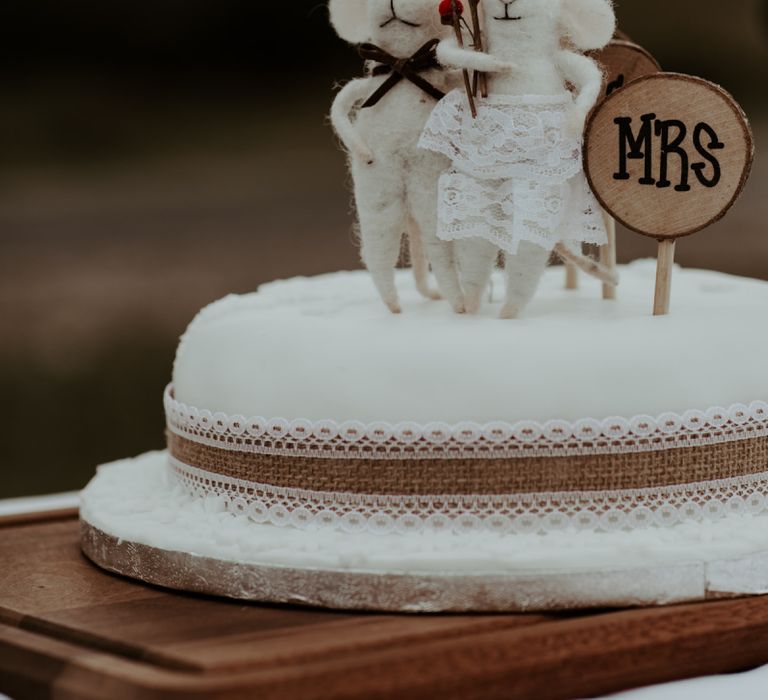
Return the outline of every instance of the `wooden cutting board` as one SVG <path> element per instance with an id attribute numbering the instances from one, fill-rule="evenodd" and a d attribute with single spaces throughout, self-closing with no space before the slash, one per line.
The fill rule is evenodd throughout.
<path id="1" fill-rule="evenodd" d="M 19 700 L 30 698 L 135 700 L 147 698 L 249 698 L 291 700 L 446 698 L 561 699 L 599 695 L 632 687 L 706 674 L 742 670 L 768 662 L 768 599 L 757 598 L 655 609 L 548 615 L 414 616 L 339 613 L 319 610 L 251 605 L 169 592 L 104 573 L 85 560 L 78 549 L 78 524 L 74 514 L 62 514 L 0 523 L 0 690 Z"/>

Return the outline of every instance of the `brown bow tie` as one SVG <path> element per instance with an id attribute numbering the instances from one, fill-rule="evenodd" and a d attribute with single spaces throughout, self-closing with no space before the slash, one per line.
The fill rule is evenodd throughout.
<path id="1" fill-rule="evenodd" d="M 358 48 L 358 53 L 363 59 L 377 62 L 371 75 L 390 75 L 367 100 L 361 108 L 373 107 L 396 85 L 404 78 L 408 80 L 436 100 L 442 99 L 446 94 L 435 87 L 418 74 L 423 71 L 440 67 L 437 61 L 435 52 L 439 39 L 432 39 L 415 52 L 410 58 L 402 59 L 393 56 L 381 48 L 369 43 L 361 44 Z"/>

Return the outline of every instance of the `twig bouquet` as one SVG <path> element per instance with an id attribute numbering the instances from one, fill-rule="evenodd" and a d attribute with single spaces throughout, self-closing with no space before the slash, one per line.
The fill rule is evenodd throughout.
<path id="1" fill-rule="evenodd" d="M 469 0 L 471 17 L 473 25 L 471 29 L 463 17 L 464 8 L 460 0 L 441 0 L 439 8 L 442 24 L 453 26 L 459 48 L 464 48 L 464 43 L 462 31 L 462 22 L 470 33 L 473 47 L 476 51 L 482 50 L 482 41 L 479 23 L 478 4 L 480 0 Z M 482 96 L 487 97 L 487 80 L 476 71 L 471 82 L 468 69 L 463 69 L 463 79 L 470 109 L 473 118 L 477 118 L 477 110 L 475 100 L 479 82 L 482 86 Z"/>

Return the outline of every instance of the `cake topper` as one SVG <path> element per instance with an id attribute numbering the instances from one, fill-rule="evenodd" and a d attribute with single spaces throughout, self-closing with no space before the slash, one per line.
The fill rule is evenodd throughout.
<path id="1" fill-rule="evenodd" d="M 639 78 L 611 95 L 592 115 L 586 128 L 585 169 L 592 188 L 604 207 L 627 228 L 658 240 L 659 246 L 654 308 L 655 316 L 669 313 L 672 274 L 676 239 L 701 230 L 724 215 L 741 193 L 749 173 L 753 156 L 753 140 L 747 119 L 735 100 L 719 86 L 693 76 L 660 72 Z"/>
<path id="2" fill-rule="evenodd" d="M 457 313 L 465 310 L 452 243 L 437 238 L 437 180 L 449 163 L 443 156 L 418 149 L 417 143 L 423 127 L 439 97 L 460 83 L 460 73 L 441 69 L 437 64 L 434 52 L 437 40 L 446 37 L 449 29 L 442 25 L 433 0 L 330 0 L 330 19 L 340 37 L 354 44 L 361 44 L 361 55 L 369 61 L 367 74 L 346 84 L 333 103 L 330 120 L 348 153 L 358 219 L 362 258 L 383 301 L 393 313 L 399 313 L 401 308 L 395 282 L 395 268 L 399 257 L 403 232 L 408 231 L 412 249 L 420 250 L 422 245 L 437 282 L 439 290 Z M 426 286 L 426 264 L 416 255 L 417 283 L 423 294 L 435 297 Z"/>
<path id="3" fill-rule="evenodd" d="M 581 243 L 606 244 L 607 236 L 601 209 L 588 187 L 581 168 L 581 137 L 585 118 L 599 96 L 603 76 L 596 63 L 581 52 L 602 48 L 612 37 L 616 20 L 609 0 L 481 0 L 488 53 L 463 49 L 455 37 L 442 40 L 436 51 L 441 64 L 488 73 L 488 99 L 479 101 L 477 119 L 472 119 L 460 91 L 453 91 L 439 102 L 428 122 L 419 145 L 451 158 L 451 168 L 440 177 L 438 208 L 438 236 L 445 241 L 456 241 L 467 311 L 477 312 L 499 250 L 504 251 L 507 283 L 506 299 L 501 311 L 502 318 L 517 318 L 533 296 L 553 250 L 579 261 Z M 615 283 L 615 276 L 594 262 L 588 266 L 610 283 Z"/>
<path id="4" fill-rule="evenodd" d="M 660 241 L 654 314 L 668 314 L 675 239 L 699 230 L 724 215 L 740 193 L 751 167 L 753 145 L 748 123 L 739 107 L 725 91 L 698 78 L 661 72 L 653 56 L 623 35 L 616 34 L 611 0 L 466 0 L 472 24 L 467 23 L 462 0 L 330 0 L 331 21 L 341 37 L 356 44 L 367 63 L 367 77 L 351 81 L 339 92 L 331 111 L 332 124 L 350 156 L 363 259 L 384 302 L 393 313 L 401 312 L 394 273 L 404 232 L 409 236 L 417 288 L 425 297 L 440 298 L 427 284 L 430 264 L 441 293 L 457 313 L 479 312 L 495 262 L 503 255 L 507 285 L 501 318 L 518 318 L 531 300 L 553 252 L 566 262 L 568 288 L 576 288 L 578 268 L 603 281 L 603 298 L 613 300 L 617 283 L 616 222 Z M 600 246 L 600 261 L 583 254 L 583 243 Z"/>
<path id="5" fill-rule="evenodd" d="M 621 32 L 617 31 L 612 41 L 601 50 L 587 53 L 600 65 L 604 75 L 603 84 L 603 99 L 609 96 L 637 78 L 661 71 L 658 61 L 647 50 L 633 42 Z M 600 248 L 600 262 L 606 269 L 615 270 L 617 262 L 616 231 L 616 220 L 605 212 L 608 242 Z M 571 263 L 566 263 L 566 289 L 574 289 L 578 287 L 577 267 Z M 604 283 L 602 293 L 604 299 L 613 301 L 616 297 L 616 286 Z"/>
<path id="6" fill-rule="evenodd" d="M 606 98 L 626 85 L 643 76 L 661 71 L 661 67 L 657 60 L 644 48 L 628 39 L 614 38 L 602 49 L 587 53 L 590 57 L 597 61 L 604 73 L 603 88 L 603 94 Z"/>
<path id="7" fill-rule="evenodd" d="M 449 26 L 453 28 L 458 47 L 464 48 L 463 36 L 461 26 L 462 21 L 466 22 L 463 18 L 463 6 L 460 0 L 441 0 L 438 8 L 441 18 L 442 24 Z M 474 87 L 470 81 L 468 70 L 466 68 L 461 70 L 469 106 L 473 119 L 477 116 L 476 104 L 474 99 L 475 93 Z"/>

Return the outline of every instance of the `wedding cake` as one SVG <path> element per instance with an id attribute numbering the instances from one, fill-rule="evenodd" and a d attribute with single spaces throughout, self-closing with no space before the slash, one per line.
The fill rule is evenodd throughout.
<path id="1" fill-rule="evenodd" d="M 512 324 L 495 319 L 496 296 L 483 315 L 456 318 L 445 306 L 407 295 L 408 313 L 391 317 L 377 302 L 364 272 L 350 272 L 275 282 L 250 295 L 226 298 L 201 311 L 179 344 L 172 385 L 165 391 L 169 450 L 102 467 L 82 498 L 83 545 L 88 556 L 105 568 L 166 586 L 264 601 L 397 610 L 498 610 L 669 602 L 762 592 L 768 587 L 768 403 L 768 374 L 765 370 L 766 325 L 754 322 L 768 307 L 768 283 L 703 271 L 679 270 L 674 317 L 647 316 L 647 288 L 653 280 L 653 263 L 641 261 L 623 269 L 620 299 L 607 304 L 589 287 L 566 293 L 558 269 L 549 270 L 526 319 Z"/>
<path id="2" fill-rule="evenodd" d="M 255 601 L 408 612 L 532 610 L 662 604 L 768 592 L 768 377 L 766 368 L 768 282 L 673 266 L 675 240 L 722 216 L 742 189 L 753 154 L 748 124 L 728 93 L 697 78 L 661 73 L 651 57 L 625 39 L 608 45 L 616 24 L 609 0 L 509 3 L 469 0 L 471 27 L 458 0 L 395 3 L 390 0 L 330 0 L 331 22 L 342 37 L 360 46 L 367 73 L 340 90 L 330 117 L 350 159 L 364 270 L 271 282 L 250 295 L 226 297 L 202 310 L 181 339 L 166 396 L 167 450 L 100 467 L 81 499 L 82 548 L 91 561 L 110 571 L 172 588 Z M 660 242 L 658 259 L 616 266 L 615 218 Z M 403 236 L 409 240 L 414 271 L 395 270 Z M 554 254 L 568 263 L 569 283 L 548 262 Z M 693 125 L 693 156 L 682 149 L 687 122 Z M 601 93 L 614 92 L 595 109 L 585 132 L 585 119 Z M 601 245 L 599 261 L 584 251 L 582 243 Z M 600 65 L 586 55 L 607 45 Z M 661 137 L 661 160 L 654 157 L 654 134 Z"/>

